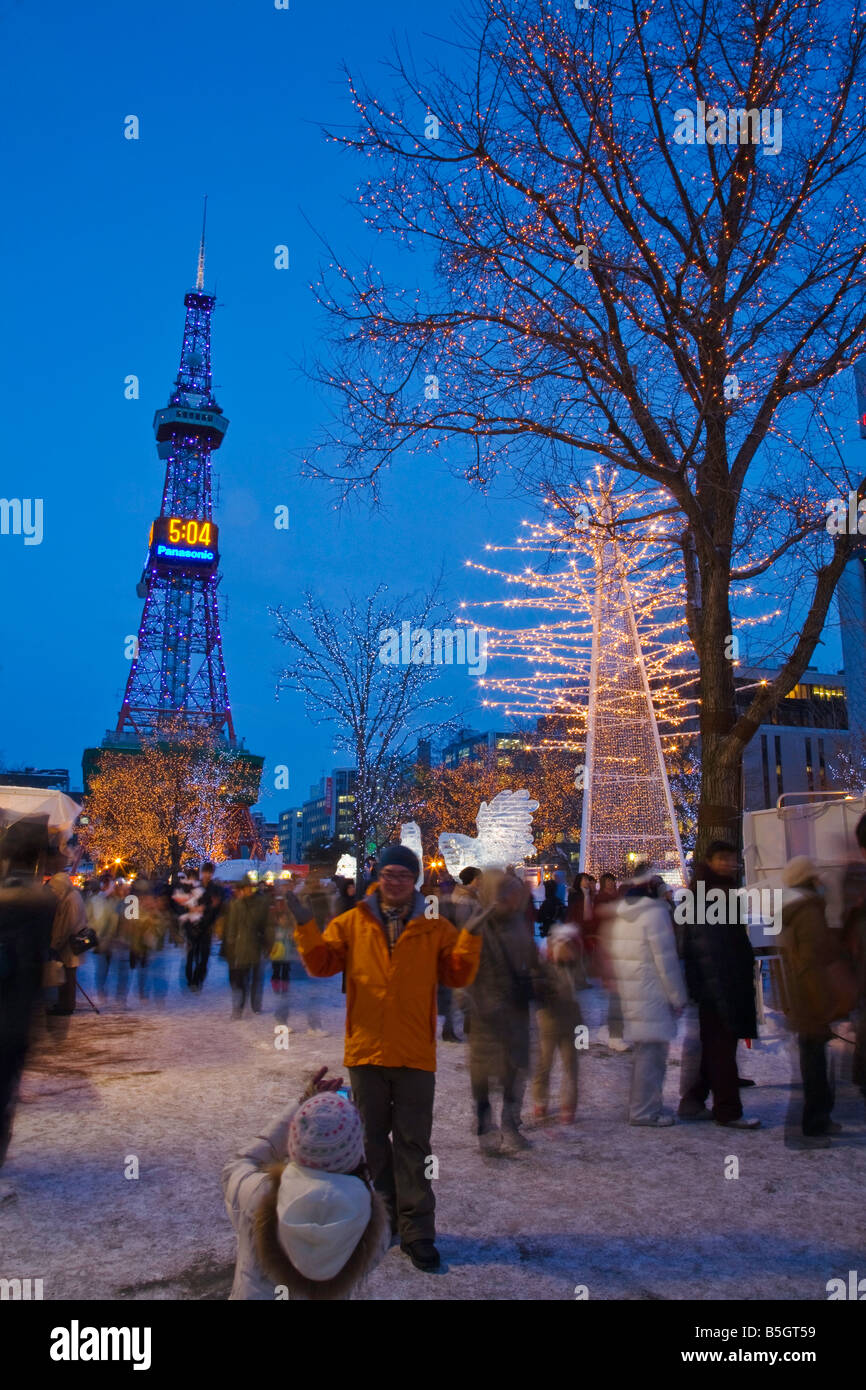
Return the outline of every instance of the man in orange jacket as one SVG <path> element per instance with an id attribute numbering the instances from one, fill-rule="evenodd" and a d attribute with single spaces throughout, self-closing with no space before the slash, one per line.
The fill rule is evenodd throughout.
<path id="1" fill-rule="evenodd" d="M 295 940 L 309 974 L 320 978 L 345 971 L 347 1004 L 344 1062 L 350 1073 L 353 1097 L 363 1119 L 367 1163 L 375 1186 L 389 1207 L 393 1231 L 416 1267 L 426 1272 L 437 1269 L 441 1260 L 435 1245 L 435 1200 L 430 1175 L 432 1117 L 436 1063 L 437 985 L 461 988 L 474 980 L 481 954 L 481 938 L 471 926 L 460 931 L 451 922 L 435 913 L 415 887 L 421 868 L 416 855 L 403 845 L 388 846 L 380 856 L 378 880 L 364 899 L 329 923 L 322 934 L 308 915 L 296 927 Z"/>

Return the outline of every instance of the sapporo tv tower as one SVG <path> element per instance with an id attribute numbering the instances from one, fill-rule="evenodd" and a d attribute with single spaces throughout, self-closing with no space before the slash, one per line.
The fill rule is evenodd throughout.
<path id="1" fill-rule="evenodd" d="M 179 370 L 167 407 L 156 411 L 153 423 L 159 457 L 166 462 L 161 508 L 151 527 L 146 564 L 137 590 L 144 603 L 137 641 L 115 730 L 106 734 L 102 748 L 133 750 L 168 721 L 211 727 L 222 746 L 238 751 L 247 771 L 247 806 L 256 801 L 263 759 L 244 751 L 236 738 L 228 692 L 218 613 L 219 559 L 219 529 L 213 518 L 211 456 L 222 444 L 229 423 L 213 396 L 211 364 L 211 316 L 217 300 L 204 291 L 206 199 L 195 289 L 184 295 L 186 314 Z M 237 839 L 243 841 L 253 834 L 248 811 L 237 826 Z M 85 753 L 85 785 L 98 757 L 98 749 Z"/>

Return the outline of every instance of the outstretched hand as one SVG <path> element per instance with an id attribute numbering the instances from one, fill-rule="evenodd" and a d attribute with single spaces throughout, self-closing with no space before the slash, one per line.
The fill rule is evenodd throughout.
<path id="1" fill-rule="evenodd" d="M 309 906 L 303 903 L 293 891 L 289 890 L 285 895 L 284 902 L 299 924 L 304 924 L 311 919 L 313 914 Z"/>
<path id="2" fill-rule="evenodd" d="M 319 1069 L 309 1080 L 303 1096 L 303 1100 L 309 1099 L 317 1094 L 337 1091 L 343 1084 L 343 1077 L 333 1077 L 326 1080 L 328 1069 L 326 1065 Z"/>

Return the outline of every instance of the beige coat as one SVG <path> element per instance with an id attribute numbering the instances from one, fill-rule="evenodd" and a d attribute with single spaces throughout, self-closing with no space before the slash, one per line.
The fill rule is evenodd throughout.
<path id="1" fill-rule="evenodd" d="M 78 966 L 80 958 L 71 951 L 67 944 L 70 937 L 87 926 L 87 915 L 83 898 L 80 892 L 74 887 L 66 874 L 59 874 L 52 877 L 49 884 L 58 898 L 58 905 L 53 924 L 51 942 L 52 949 L 57 951 L 63 964 L 71 969 Z"/>

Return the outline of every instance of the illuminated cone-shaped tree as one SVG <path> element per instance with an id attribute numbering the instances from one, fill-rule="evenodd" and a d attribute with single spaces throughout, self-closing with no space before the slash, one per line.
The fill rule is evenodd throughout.
<path id="1" fill-rule="evenodd" d="M 519 674 L 494 675 L 484 680 L 487 706 L 497 706 L 524 722 L 534 713 L 549 746 L 572 749 L 580 759 L 575 768 L 575 785 L 584 789 L 581 838 L 581 869 L 622 875 L 639 859 L 651 859 L 669 879 L 681 879 L 685 865 L 665 756 L 681 757 L 695 737 L 697 668 L 683 618 L 682 554 L 676 510 L 664 490 L 624 488 L 615 475 L 598 468 L 592 481 L 551 498 L 548 519 L 527 524 L 515 546 L 487 546 L 489 551 L 513 551 L 537 558 L 518 573 L 473 563 L 469 566 L 519 589 L 519 596 L 474 602 L 468 607 L 524 611 L 528 621 L 520 627 L 488 627 L 488 657 L 518 663 Z M 745 612 L 740 625 L 756 621 Z"/>
<path id="2" fill-rule="evenodd" d="M 684 881 L 686 869 L 628 573 L 628 560 L 616 538 L 610 501 L 606 501 L 600 520 L 608 524 L 594 548 L 595 587 L 586 733 L 585 783 L 580 846 L 580 871 L 596 874 L 612 872 L 620 879 L 637 860 L 650 859 L 666 876 Z"/>

